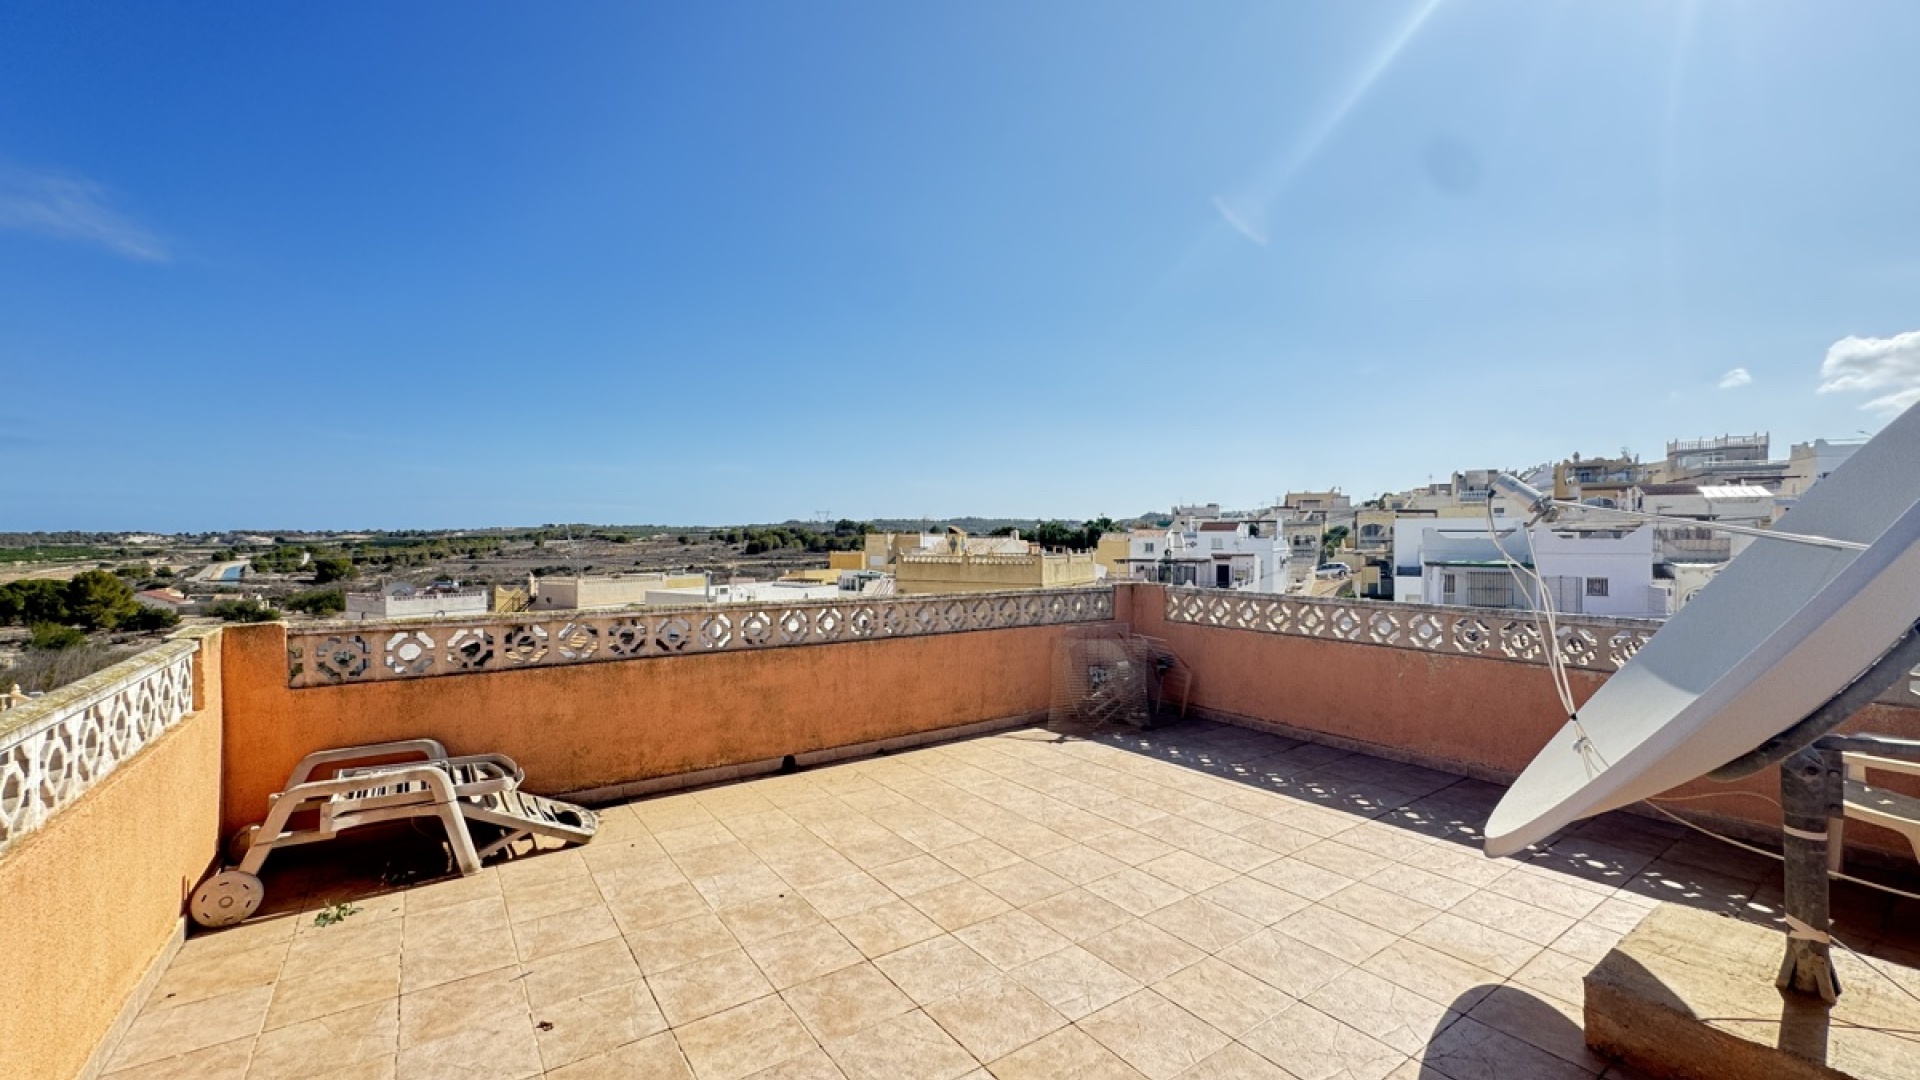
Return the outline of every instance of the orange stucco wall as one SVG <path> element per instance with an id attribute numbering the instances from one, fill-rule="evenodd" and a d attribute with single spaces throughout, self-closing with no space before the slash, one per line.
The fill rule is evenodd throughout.
<path id="1" fill-rule="evenodd" d="M 218 803 L 222 729 L 218 636 L 205 642 L 196 659 L 199 709 L 0 857 L 0 984 L 8 988 L 0 1013 L 0 1078 L 68 1078 L 78 1074 L 112 1027 L 124 1004 L 176 932 L 187 896 L 214 860 L 218 845 Z"/>
<path id="2" fill-rule="evenodd" d="M 263 817 L 268 794 L 280 789 L 300 756 L 320 748 L 424 736 L 438 738 L 455 753 L 498 752 L 513 756 L 527 771 L 529 791 L 563 793 L 913 734 L 980 721 L 1044 713 L 1049 703 L 1053 642 L 1071 627 L 1039 627 L 397 680 L 363 685 L 289 690 L 284 627 L 267 623 L 226 631 L 225 826 L 230 830 Z"/>
<path id="3" fill-rule="evenodd" d="M 1510 777 L 1519 774 L 1565 719 L 1545 668 L 1541 665 L 1167 621 L 1164 585 L 1125 582 L 1116 587 L 1115 618 L 1130 623 L 1135 632 L 1162 638 L 1193 671 L 1192 705 L 1215 713 L 1277 723 L 1413 754 L 1443 766 L 1450 764 Z M 1764 825 L 1778 825 L 1778 811 L 1767 802 L 1730 793 L 1744 791 L 1778 799 L 1778 770 L 1769 769 L 1736 784 L 1695 781 L 1669 794 L 1715 796 L 1673 808 Z M 1920 739 L 1920 709 L 1875 705 L 1841 728 Z M 1868 824 L 1848 822 L 1847 843 L 1907 855 L 1912 851 L 1900 836 Z M 1605 673 L 1569 671 L 1576 701 L 1584 702 L 1605 682 Z"/>

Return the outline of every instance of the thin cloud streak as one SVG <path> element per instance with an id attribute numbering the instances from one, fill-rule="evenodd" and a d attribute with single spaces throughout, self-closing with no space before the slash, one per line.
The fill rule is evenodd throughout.
<path id="1" fill-rule="evenodd" d="M 1749 385 L 1754 381 L 1751 374 L 1745 367 L 1735 367 L 1727 372 L 1718 380 L 1717 387 L 1721 390 L 1729 390 Z"/>
<path id="2" fill-rule="evenodd" d="M 9 169 L 0 170 L 0 229 L 26 232 L 75 242 L 95 244 L 133 261 L 166 262 L 172 257 L 165 243 L 156 234 L 112 206 L 108 190 L 86 179 L 49 173 Z"/>
<path id="3" fill-rule="evenodd" d="M 1258 245 L 1265 247 L 1268 243 L 1268 239 L 1263 230 L 1254 225 L 1247 217 L 1237 212 L 1221 196 L 1215 196 L 1212 201 L 1213 206 L 1228 225 Z"/>
<path id="4" fill-rule="evenodd" d="M 1830 346 L 1821 366 L 1820 393 L 1893 390 L 1862 405 L 1861 409 L 1885 413 L 1897 413 L 1920 401 L 1920 331 L 1909 331 L 1886 338 L 1845 337 Z"/>

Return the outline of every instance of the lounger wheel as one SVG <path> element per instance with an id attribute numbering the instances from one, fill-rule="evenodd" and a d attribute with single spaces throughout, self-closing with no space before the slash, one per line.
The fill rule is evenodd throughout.
<path id="1" fill-rule="evenodd" d="M 193 892 L 188 909 L 195 922 L 204 927 L 216 928 L 234 925 L 244 920 L 258 910 L 264 898 L 264 886 L 255 875 L 236 870 L 223 870 L 211 876 Z"/>

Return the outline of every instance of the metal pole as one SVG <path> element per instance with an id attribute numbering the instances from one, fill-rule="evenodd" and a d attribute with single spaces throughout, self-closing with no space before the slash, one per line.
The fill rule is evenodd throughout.
<path id="1" fill-rule="evenodd" d="M 1843 813 L 1843 765 L 1840 752 L 1815 745 L 1795 753 L 1781 767 L 1783 826 L 1785 911 L 1789 929 L 1786 952 L 1776 983 L 1782 989 L 1817 995 L 1826 1003 L 1835 1003 L 1841 988 L 1830 958 L 1831 915 L 1828 870 L 1829 820 Z"/>

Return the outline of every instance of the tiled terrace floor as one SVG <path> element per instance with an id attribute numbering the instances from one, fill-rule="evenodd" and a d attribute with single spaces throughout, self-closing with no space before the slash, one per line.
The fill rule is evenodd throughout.
<path id="1" fill-rule="evenodd" d="M 1768 920 L 1778 893 L 1774 865 L 1661 823 L 1617 814 L 1581 826 L 1529 860 L 1486 861 L 1474 845 L 1498 788 L 1449 775 L 1229 727 L 1190 722 L 1158 731 L 1073 739 L 1027 730 L 612 807 L 592 845 L 517 859 L 470 878 L 383 887 L 436 849 L 325 845 L 269 868 L 270 907 L 282 913 L 188 941 L 107 1066 L 115 1080 L 258 1078 L 850 1078 L 854 1080 L 1122 1078 L 1409 1078 L 1550 1080 L 1629 1075 L 1583 1050 L 1580 977 L 1660 898 Z M 1901 913 L 1865 895 L 1840 895 L 1856 947 L 1884 937 Z M 333 926 L 315 926 L 319 906 L 352 897 L 360 911 Z M 366 881 L 343 884 L 343 867 L 377 865 Z"/>

